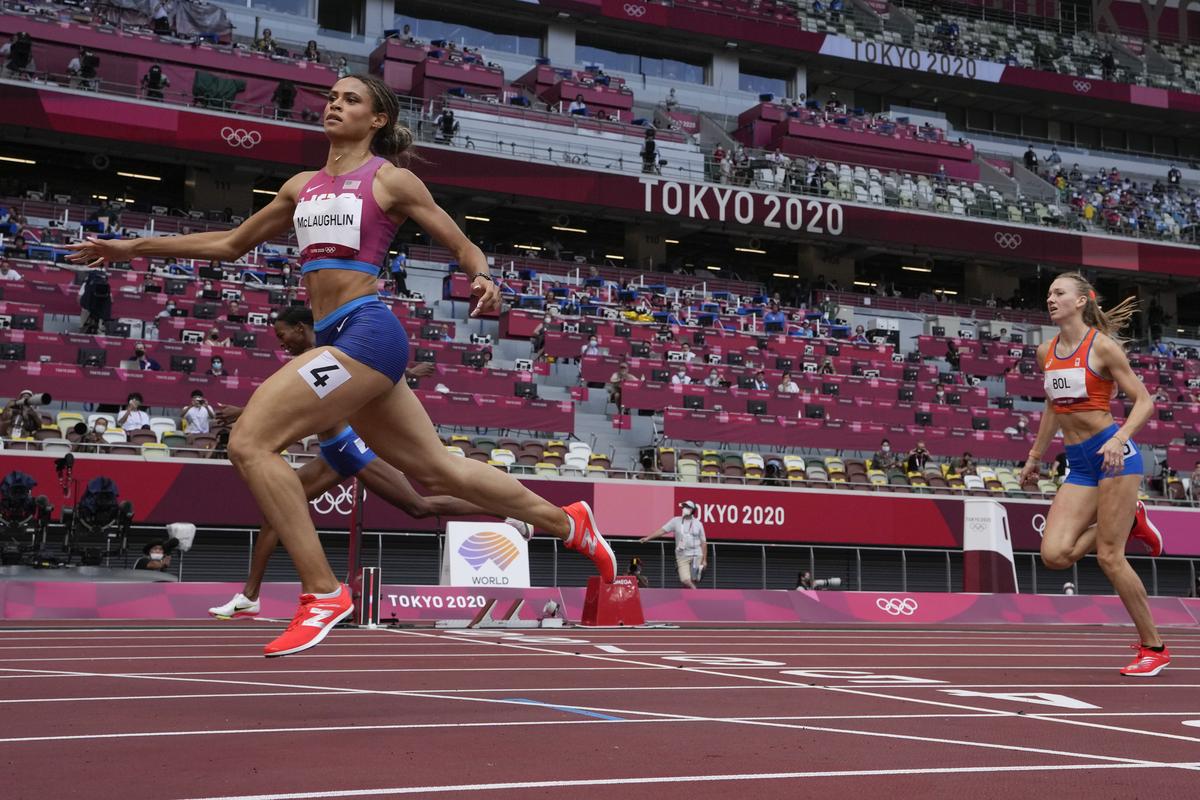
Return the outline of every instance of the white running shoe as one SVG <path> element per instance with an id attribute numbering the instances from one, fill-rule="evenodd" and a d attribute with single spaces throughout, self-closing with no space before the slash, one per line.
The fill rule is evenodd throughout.
<path id="1" fill-rule="evenodd" d="M 238 593 L 226 604 L 208 609 L 208 613 L 215 618 L 226 620 L 245 617 L 255 617 L 261 613 L 261 603 L 257 600 L 249 600 L 242 593 Z"/>
<path id="2" fill-rule="evenodd" d="M 530 541 L 533 534 L 533 528 L 528 524 L 520 520 L 508 516 L 504 521 L 506 524 L 510 525 L 516 529 L 526 541 Z"/>

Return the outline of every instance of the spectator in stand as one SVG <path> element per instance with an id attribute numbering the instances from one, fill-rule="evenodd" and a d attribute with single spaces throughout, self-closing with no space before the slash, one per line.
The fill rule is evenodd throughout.
<path id="1" fill-rule="evenodd" d="M 680 364 L 676 367 L 676 371 L 671 377 L 670 381 L 672 385 L 690 385 L 692 382 L 685 365 Z"/>
<path id="2" fill-rule="evenodd" d="M 786 329 L 787 316 L 780 308 L 778 302 L 773 301 L 768 305 L 768 310 L 763 317 L 764 329 L 770 333 L 783 333 Z"/>
<path id="3" fill-rule="evenodd" d="M 400 245 L 396 254 L 392 259 L 390 263 L 390 271 L 394 290 L 398 296 L 406 296 L 410 293 L 406 283 L 408 254 L 406 245 Z"/>
<path id="4" fill-rule="evenodd" d="M 920 473 L 923 472 L 929 458 L 929 454 L 924 441 L 918 441 L 915 448 L 910 453 L 906 462 L 906 471 L 910 473 L 916 472 Z"/>
<path id="5" fill-rule="evenodd" d="M 150 542 L 143 548 L 143 556 L 135 563 L 134 570 L 150 570 L 165 571 L 171 565 L 171 555 L 169 554 L 170 542 L 178 543 L 173 539 L 166 542 L 159 540 Z"/>
<path id="6" fill-rule="evenodd" d="M 207 375 L 217 377 L 223 377 L 227 375 L 223 366 L 223 359 L 219 356 L 213 356 L 210 361 L 210 365 L 206 373 Z"/>
<path id="7" fill-rule="evenodd" d="M 402 29 L 400 37 L 405 43 L 411 44 L 415 44 L 417 40 L 415 38 L 410 24 L 405 24 Z"/>
<path id="8" fill-rule="evenodd" d="M 32 437 L 41 427 L 42 423 L 40 414 L 30 401 L 34 394 L 32 390 L 24 389 L 5 408 L 0 417 L 0 436 L 11 438 L 24 437 Z"/>
<path id="9" fill-rule="evenodd" d="M 275 54 L 278 46 L 273 37 L 271 29 L 264 27 L 261 37 L 254 42 L 254 49 L 260 52 L 270 55 Z"/>
<path id="10" fill-rule="evenodd" d="M 863 325 L 857 325 L 854 332 L 854 336 L 851 343 L 862 344 L 869 344 L 870 341 L 865 334 L 865 330 Z"/>
<path id="11" fill-rule="evenodd" d="M 947 349 L 946 360 L 953 371 L 957 372 L 960 370 L 961 356 L 959 349 L 953 339 L 946 339 Z"/>
<path id="12" fill-rule="evenodd" d="M 587 116 L 588 107 L 584 100 L 582 93 L 578 93 L 573 101 L 568 105 L 568 113 L 572 115 Z"/>
<path id="13" fill-rule="evenodd" d="M 137 361 L 141 370 L 157 371 L 161 371 L 161 365 L 153 358 L 147 355 L 143 345 L 140 343 L 135 346 L 135 350 L 132 359 Z"/>
<path id="14" fill-rule="evenodd" d="M 67 67 L 67 73 L 70 79 L 70 85 L 74 88 L 79 88 L 94 91 L 98 88 L 97 72 L 100 61 L 99 57 L 87 48 L 81 45 L 76 56 L 69 61 Z"/>
<path id="15" fill-rule="evenodd" d="M 871 460 L 871 465 L 872 469 L 882 471 L 886 473 L 897 469 L 897 459 L 896 454 L 892 452 L 890 441 L 886 438 L 881 441 L 879 449 L 874 455 Z"/>
<path id="16" fill-rule="evenodd" d="M 719 143 L 712 152 L 713 176 L 718 182 L 723 182 L 722 173 L 723 163 L 726 159 L 727 153 Z"/>
<path id="17" fill-rule="evenodd" d="M 245 323 L 247 320 L 246 312 L 239 301 L 235 300 L 231 300 L 227 306 L 226 321 L 233 323 Z"/>
<path id="18" fill-rule="evenodd" d="M 145 98 L 153 100 L 164 100 L 163 90 L 171 85 L 160 64 L 153 64 L 142 77 L 141 81 L 141 85 Z"/>
<path id="19" fill-rule="evenodd" d="M 954 466 L 957 472 L 961 475 L 972 475 L 976 474 L 977 465 L 970 452 L 964 452 L 961 458 L 957 460 Z"/>
<path id="20" fill-rule="evenodd" d="M 800 388 L 793 379 L 790 371 L 785 371 L 782 376 L 781 381 L 777 389 L 778 392 L 784 394 L 800 394 Z"/>
<path id="21" fill-rule="evenodd" d="M 19 31 L 11 40 L 0 47 L 0 58 L 4 58 L 4 69 L 0 71 L 0 78 L 15 74 L 19 77 L 30 78 L 36 73 L 37 69 L 33 56 L 32 41 L 28 33 Z"/>
<path id="22" fill-rule="evenodd" d="M 1045 160 L 1048 166 L 1052 169 L 1057 168 L 1062 163 L 1062 159 L 1056 148 L 1052 146 L 1051 152 L 1046 158 Z"/>
<path id="23" fill-rule="evenodd" d="M 698 507 L 694 502 L 687 500 L 680 504 L 681 514 L 670 519 L 654 533 L 640 539 L 641 544 L 666 535 L 672 535 L 675 540 L 675 554 L 678 576 L 681 584 L 690 589 L 696 589 L 695 582 L 700 580 L 701 575 L 707 564 L 707 543 L 703 524 L 697 517 Z"/>
<path id="24" fill-rule="evenodd" d="M 148 413 L 142 409 L 143 399 L 141 393 L 133 392 L 128 395 L 127 404 L 124 410 L 117 418 L 117 425 L 127 432 L 148 428 L 150 423 L 150 418 Z"/>
<path id="25" fill-rule="evenodd" d="M 642 380 L 641 376 L 633 374 L 629 371 L 629 366 L 628 362 L 622 362 L 610 378 L 606 387 L 609 395 L 609 398 L 618 409 L 618 413 L 622 413 L 622 401 L 621 391 L 622 383 L 627 380 Z"/>
<path id="26" fill-rule="evenodd" d="M 1115 78 L 1116 66 L 1115 59 L 1111 51 L 1106 51 L 1100 59 L 1102 79 L 1106 81 L 1111 81 Z"/>
<path id="27" fill-rule="evenodd" d="M 1024 154 L 1024 165 L 1026 169 L 1036 173 L 1038 166 L 1038 157 L 1031 143 Z"/>
<path id="28" fill-rule="evenodd" d="M 654 128 L 649 127 L 645 130 L 643 146 L 640 152 L 642 160 L 642 172 L 649 174 L 658 172 L 658 159 L 656 139 L 656 132 Z"/>
<path id="29" fill-rule="evenodd" d="M 580 355 L 581 357 L 602 355 L 602 351 L 599 345 L 597 336 L 593 335 L 589 337 L 589 341 L 582 346 Z"/>
<path id="30" fill-rule="evenodd" d="M 825 357 L 819 369 L 819 373 L 823 375 L 831 375 L 835 374 L 835 368 L 831 358 L 829 357 Z"/>
<path id="31" fill-rule="evenodd" d="M 444 108 L 440 114 L 433 121 L 435 137 L 435 142 L 443 144 L 453 144 L 455 138 L 459 131 L 460 125 L 454 114 L 453 110 L 449 108 Z"/>
<path id="32" fill-rule="evenodd" d="M 642 572 L 642 559 L 635 557 L 631 559 L 626 575 L 631 576 L 636 578 L 637 583 L 640 588 L 649 588 L 650 584 L 648 577 Z"/>
<path id="33" fill-rule="evenodd" d="M 307 61 L 317 63 L 321 63 L 322 59 L 315 40 L 309 40 L 303 53 L 303 58 Z"/>
<path id="34" fill-rule="evenodd" d="M 13 267 L 11 263 L 0 264 L 0 280 L 5 281 L 18 281 L 22 279 L 21 274 Z"/>
<path id="35" fill-rule="evenodd" d="M 216 416 L 215 412 L 204 396 L 202 390 L 193 390 L 191 394 L 191 402 L 181 410 L 181 417 L 186 430 L 190 434 L 200 433 L 204 434 L 209 432 L 211 422 Z"/>
<path id="36" fill-rule="evenodd" d="M 713 366 L 703 381 L 703 385 L 707 387 L 719 387 L 723 385 L 723 381 L 718 370 Z"/>
<path id="37" fill-rule="evenodd" d="M 106 443 L 104 436 L 110 423 L 106 417 L 98 417 L 90 429 L 86 429 L 80 436 L 79 442 L 74 449 L 76 453 L 95 453 L 100 451 L 98 446 Z M 79 427 L 84 427 L 82 423 L 78 423 L 75 430 L 79 431 Z"/>
<path id="38" fill-rule="evenodd" d="M 769 386 L 765 377 L 764 372 L 760 369 L 755 372 L 752 382 L 752 389 L 760 391 L 769 391 Z"/>
<path id="39" fill-rule="evenodd" d="M 1167 185 L 1173 189 L 1179 189 L 1181 182 L 1181 171 L 1176 166 L 1172 164 L 1167 171 Z"/>
<path id="40" fill-rule="evenodd" d="M 151 15 L 152 30 L 158 35 L 163 36 L 169 36 L 174 35 L 174 33 L 166 0 L 157 0 Z"/>
<path id="41" fill-rule="evenodd" d="M 1068 180 L 1073 183 L 1078 182 L 1083 180 L 1083 176 L 1079 163 L 1074 163 L 1071 168 L 1068 174 Z"/>
<path id="42" fill-rule="evenodd" d="M 1192 498 L 1195 501 L 1200 500 L 1200 459 L 1195 464 L 1189 479 L 1189 486 Z"/>
<path id="43" fill-rule="evenodd" d="M 231 339 L 227 336 L 222 336 L 218 327 L 212 327 L 209 332 L 205 342 L 206 345 L 211 346 L 226 347 L 231 346 Z"/>
<path id="44" fill-rule="evenodd" d="M 675 109 L 679 104 L 676 95 L 676 88 L 671 87 L 664 102 L 665 106 L 668 111 Z"/>
<path id="45" fill-rule="evenodd" d="M 682 342 L 680 346 L 683 360 L 685 364 L 690 364 L 696 359 L 696 353 L 691 350 L 691 345 L 687 342 Z"/>
<path id="46" fill-rule="evenodd" d="M 840 21 L 844 8 L 843 0 L 830 0 L 829 7 L 829 15 L 830 20 L 836 23 Z"/>
<path id="47" fill-rule="evenodd" d="M 345 77 L 352 73 L 345 56 L 339 56 L 336 66 L 337 74 L 337 78 L 340 79 Z"/>

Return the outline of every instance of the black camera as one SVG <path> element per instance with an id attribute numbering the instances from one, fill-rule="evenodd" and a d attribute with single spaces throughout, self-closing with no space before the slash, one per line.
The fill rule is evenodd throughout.
<path id="1" fill-rule="evenodd" d="M 27 396 L 23 395 L 14 400 L 12 404 L 15 407 L 48 405 L 52 402 L 52 398 L 50 394 L 46 393 L 35 393 Z"/>

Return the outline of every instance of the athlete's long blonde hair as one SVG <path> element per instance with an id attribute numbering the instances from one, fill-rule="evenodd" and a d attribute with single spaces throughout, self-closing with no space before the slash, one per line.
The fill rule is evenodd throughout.
<path id="1" fill-rule="evenodd" d="M 1140 304 L 1136 297 L 1132 296 L 1126 298 L 1111 309 L 1105 310 L 1100 306 L 1100 297 L 1090 282 L 1078 271 L 1060 274 L 1055 280 L 1066 279 L 1074 282 L 1080 295 L 1084 297 L 1086 302 L 1082 310 L 1082 319 L 1085 324 L 1098 330 L 1111 338 L 1119 344 L 1123 344 L 1129 340 L 1120 336 L 1120 332 L 1127 326 L 1139 308 Z"/>

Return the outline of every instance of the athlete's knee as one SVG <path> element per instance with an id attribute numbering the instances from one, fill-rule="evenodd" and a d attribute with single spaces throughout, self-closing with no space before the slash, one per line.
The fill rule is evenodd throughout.
<path id="1" fill-rule="evenodd" d="M 1069 551 L 1061 550 L 1051 550 L 1043 549 L 1041 553 L 1042 562 L 1048 568 L 1054 570 L 1064 570 L 1070 568 L 1074 562 Z"/>
<path id="2" fill-rule="evenodd" d="M 1122 549 L 1111 547 L 1100 547 L 1097 551 L 1097 559 L 1100 567 L 1106 575 L 1111 575 L 1124 569 L 1128 563 L 1125 554 Z"/>

